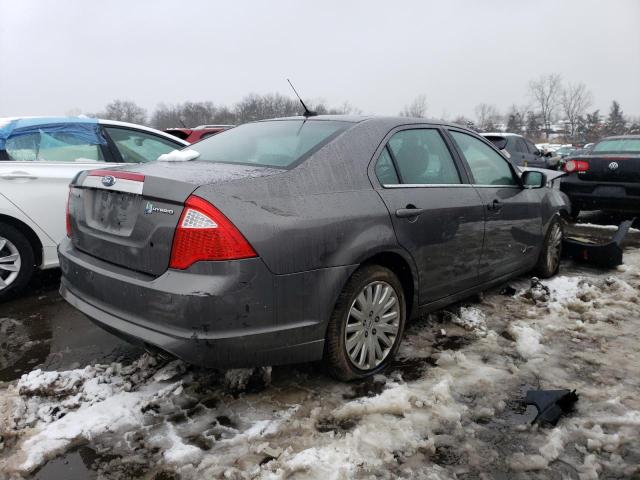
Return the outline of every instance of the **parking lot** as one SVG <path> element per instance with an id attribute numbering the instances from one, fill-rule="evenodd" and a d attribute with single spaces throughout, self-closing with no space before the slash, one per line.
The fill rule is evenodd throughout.
<path id="1" fill-rule="evenodd" d="M 10 478 L 67 479 L 280 478 L 483 478 L 483 472 L 492 471 L 495 478 L 631 478 L 640 474 L 640 407 L 639 348 L 640 231 L 633 229 L 626 240 L 625 264 L 610 272 L 564 262 L 559 275 L 544 282 L 549 291 L 523 277 L 509 283 L 517 292 L 513 295 L 501 287 L 410 324 L 398 359 L 390 370 L 366 382 L 343 384 L 328 378 L 317 364 L 222 372 L 194 368 L 177 361 L 155 357 L 122 342 L 93 325 L 57 296 L 59 272 L 38 275 L 30 292 L 4 306 L 0 325 L 3 335 L 0 363 L 0 470 Z M 531 425 L 536 409 L 521 402 L 527 389 L 575 389 L 580 397 L 573 413 L 562 417 L 556 429 Z M 580 217 L 583 224 L 568 229 L 583 236 L 606 238 L 618 219 L 597 212 Z"/>

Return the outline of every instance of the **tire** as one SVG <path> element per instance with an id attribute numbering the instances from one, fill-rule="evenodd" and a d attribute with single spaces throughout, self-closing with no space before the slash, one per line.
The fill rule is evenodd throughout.
<path id="1" fill-rule="evenodd" d="M 573 221 L 577 220 L 578 217 L 581 211 L 582 210 L 578 207 L 572 204 L 570 208 L 569 216 Z"/>
<path id="2" fill-rule="evenodd" d="M 382 371 L 389 366 L 397 352 L 403 335 L 406 319 L 406 303 L 403 288 L 397 276 L 389 269 L 376 265 L 365 265 L 354 273 L 339 296 L 329 322 L 325 345 L 324 362 L 331 376 L 339 380 L 346 381 L 366 378 Z M 351 353 L 346 349 L 349 341 L 353 346 Z M 362 319 L 356 318 L 361 312 L 365 313 Z M 347 323 L 351 332 L 347 334 Z M 373 300 L 377 297 L 378 301 L 374 302 L 366 300 Z M 392 295 L 396 300 L 391 303 Z M 369 351 L 373 352 L 373 356 L 369 356 Z M 379 302 L 386 297 L 387 301 Z M 383 315 L 388 317 L 385 322 Z M 373 346 L 377 344 L 378 350 Z"/>
<path id="3" fill-rule="evenodd" d="M 556 216 L 551 222 L 545 236 L 544 243 L 537 263 L 535 269 L 537 276 L 544 278 L 548 278 L 553 276 L 557 273 L 559 269 L 562 250 L 562 240 L 564 233 L 562 221 Z"/>
<path id="4" fill-rule="evenodd" d="M 10 225 L 0 223 L 0 302 L 3 302 L 13 297 L 25 288 L 32 276 L 34 271 L 35 258 L 32 246 L 26 237 L 17 229 Z M 16 270 L 11 269 L 13 266 Z"/>

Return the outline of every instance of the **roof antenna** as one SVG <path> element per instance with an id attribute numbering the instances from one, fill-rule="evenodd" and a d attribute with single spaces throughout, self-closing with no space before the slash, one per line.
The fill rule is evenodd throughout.
<path id="1" fill-rule="evenodd" d="M 307 117 L 318 116 L 317 112 L 309 110 L 300 96 L 293 85 L 292 84 L 288 78 L 287 80 L 294 92 L 296 96 L 297 96 L 305 111 L 303 115 L 303 116 Z"/>

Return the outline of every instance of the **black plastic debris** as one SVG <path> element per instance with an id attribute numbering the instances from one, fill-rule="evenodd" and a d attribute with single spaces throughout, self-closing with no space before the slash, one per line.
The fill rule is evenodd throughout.
<path id="1" fill-rule="evenodd" d="M 635 218 L 621 222 L 611 241 L 603 244 L 598 244 L 585 239 L 581 239 L 568 237 L 563 240 L 563 253 L 568 257 L 576 261 L 588 263 L 601 268 L 613 268 L 623 263 L 623 251 L 621 245 L 635 219 Z"/>
<path id="2" fill-rule="evenodd" d="M 517 290 L 513 287 L 511 285 L 507 285 L 501 289 L 499 293 L 504 296 L 513 296 L 516 294 Z"/>
<path id="3" fill-rule="evenodd" d="M 574 404 L 578 401 L 578 396 L 575 391 L 564 390 L 530 390 L 526 392 L 525 405 L 533 405 L 538 409 L 538 414 L 532 422 L 545 426 L 555 426 L 562 415 L 569 413 L 573 410 Z"/>

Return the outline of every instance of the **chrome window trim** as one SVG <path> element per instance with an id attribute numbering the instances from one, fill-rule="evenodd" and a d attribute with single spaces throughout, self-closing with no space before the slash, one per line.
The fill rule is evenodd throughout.
<path id="1" fill-rule="evenodd" d="M 463 187 L 468 188 L 468 187 L 485 188 L 506 188 L 521 189 L 522 187 L 518 185 L 492 185 L 470 184 L 383 184 L 382 187 L 385 188 L 435 188 L 446 187 L 459 188 Z"/>

